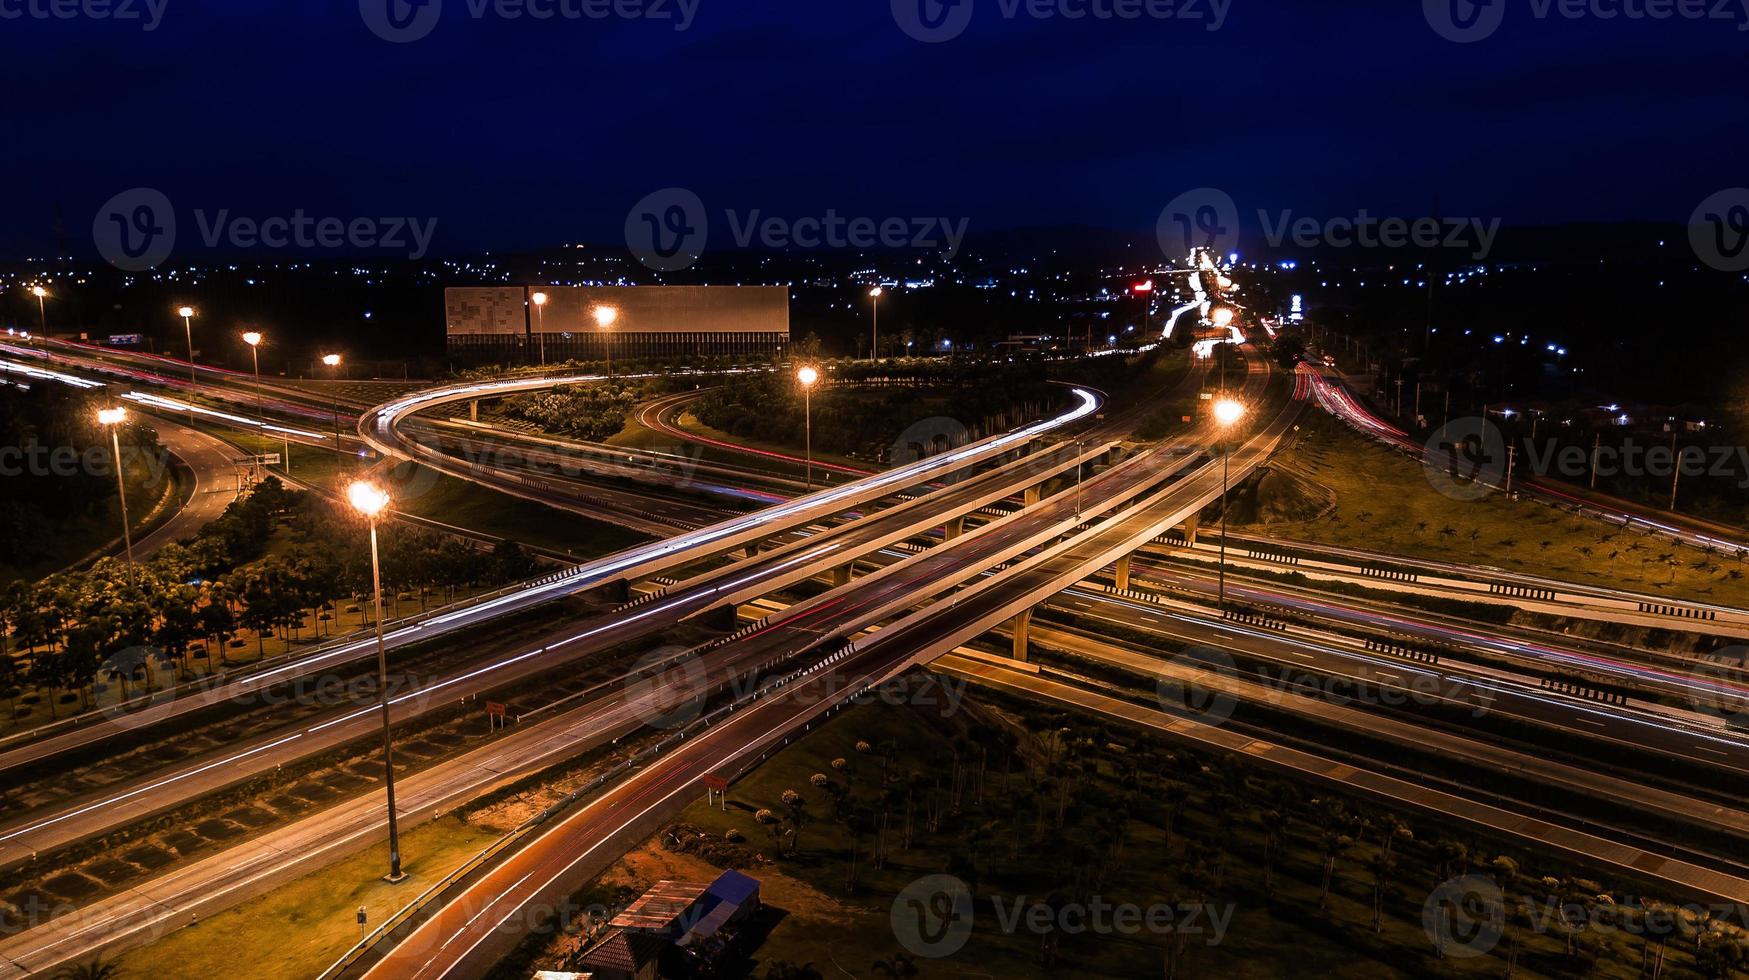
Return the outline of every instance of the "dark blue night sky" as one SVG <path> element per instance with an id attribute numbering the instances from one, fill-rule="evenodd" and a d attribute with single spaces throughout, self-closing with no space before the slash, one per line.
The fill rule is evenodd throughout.
<path id="1" fill-rule="evenodd" d="M 115 192 L 142 186 L 162 189 L 179 207 L 259 213 L 437 216 L 441 248 L 455 250 L 617 239 L 630 205 L 656 188 L 686 186 L 716 206 L 779 213 L 966 216 L 978 230 L 1073 223 L 1145 231 L 1174 194 L 1203 185 L 1227 190 L 1245 211 L 1429 213 L 1497 215 L 1509 224 L 1628 219 L 1683 221 L 1706 194 L 1746 183 L 1744 107 L 1749 80 L 1749 10 L 1727 9 L 1735 20 L 1538 19 L 1539 0 L 1491 0 L 1505 15 L 1491 37 L 1463 45 L 1441 38 L 1418 1 L 1325 3 L 1233 0 L 1218 31 L 1209 0 L 1193 0 L 1194 19 L 1074 20 L 1005 16 L 1005 0 L 973 0 L 963 34 L 940 44 L 913 41 L 886 0 L 699 0 L 687 31 L 677 0 L 664 0 L 665 21 L 473 17 L 469 0 L 446 0 L 428 37 L 391 44 L 370 31 L 357 0 L 165 0 L 160 24 L 31 17 L 29 0 L 0 0 L 0 31 L 7 131 L 1 247 L 16 256 L 42 254 L 53 241 L 53 203 L 63 204 L 69 238 L 87 236 L 92 213 Z"/>

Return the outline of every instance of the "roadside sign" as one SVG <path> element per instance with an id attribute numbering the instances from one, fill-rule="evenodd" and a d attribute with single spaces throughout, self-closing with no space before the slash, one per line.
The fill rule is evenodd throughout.
<path id="1" fill-rule="evenodd" d="M 258 462 L 262 465 L 272 466 L 280 464 L 281 460 L 281 455 L 277 453 L 265 454 L 258 457 Z"/>
<path id="2" fill-rule="evenodd" d="M 488 714 L 503 717 L 507 712 L 507 705 L 499 702 L 487 701 L 486 706 Z"/>
<path id="3" fill-rule="evenodd" d="M 713 773 L 704 775 L 701 780 L 707 788 L 717 791 L 726 791 L 728 787 L 728 780 L 720 776 Z"/>

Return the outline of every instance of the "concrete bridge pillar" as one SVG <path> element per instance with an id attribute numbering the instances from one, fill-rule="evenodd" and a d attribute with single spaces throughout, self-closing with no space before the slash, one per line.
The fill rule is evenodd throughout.
<path id="1" fill-rule="evenodd" d="M 1188 546 L 1193 547 L 1197 544 L 1197 534 L 1199 523 L 1199 515 L 1193 514 L 1186 520 L 1182 526 L 1182 530 L 1185 536 Z"/>
<path id="2" fill-rule="evenodd" d="M 1011 629 L 1013 640 L 1013 659 L 1022 662 L 1027 662 L 1029 658 L 1029 639 L 1030 627 L 1033 611 L 1029 609 L 1016 616 L 1012 623 Z"/>
<path id="3" fill-rule="evenodd" d="M 1115 567 L 1114 579 L 1117 590 L 1126 590 L 1130 589 L 1131 573 L 1131 561 L 1132 555 L 1126 554 L 1118 560 Z"/>
<path id="4" fill-rule="evenodd" d="M 477 422 L 479 417 L 479 399 L 469 400 L 469 417 L 471 421 Z"/>
<path id="5" fill-rule="evenodd" d="M 847 563 L 836 567 L 832 571 L 832 583 L 835 587 L 849 584 L 853 577 L 853 563 Z"/>
<path id="6" fill-rule="evenodd" d="M 964 533 L 965 517 L 962 515 L 951 520 L 944 525 L 944 535 L 947 540 L 952 540 Z"/>
<path id="7" fill-rule="evenodd" d="M 1023 502 L 1025 507 L 1030 507 L 1036 505 L 1042 498 L 1044 488 L 1042 483 L 1028 488 L 1024 491 Z"/>

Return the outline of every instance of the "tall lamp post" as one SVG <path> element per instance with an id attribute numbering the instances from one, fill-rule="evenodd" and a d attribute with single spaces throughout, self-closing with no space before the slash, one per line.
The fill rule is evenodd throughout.
<path id="1" fill-rule="evenodd" d="M 1222 441 L 1222 476 L 1220 546 L 1218 565 L 1218 608 L 1224 617 L 1224 592 L 1228 484 L 1228 459 L 1230 455 L 1230 444 Z M 1224 433 L 1242 418 L 1246 411 L 1245 406 L 1239 402 L 1229 398 L 1221 398 L 1214 406 L 1215 419 Z"/>
<path id="2" fill-rule="evenodd" d="M 119 448 L 119 426 L 128 417 L 124 408 L 100 409 L 97 416 L 99 423 L 110 430 L 118 484 L 118 499 L 120 506 L 125 551 L 130 569 L 130 577 L 133 573 L 134 559 L 131 543 L 131 531 L 126 504 L 122 459 Z"/>
<path id="3" fill-rule="evenodd" d="M 539 355 L 539 362 L 541 366 L 545 366 L 544 345 L 544 307 L 548 301 L 548 295 L 543 292 L 536 292 L 531 295 L 531 300 L 536 309 L 537 317 L 537 335 Z"/>
<path id="4" fill-rule="evenodd" d="M 878 317 L 879 299 L 884 293 L 884 288 L 878 285 L 869 290 L 868 295 L 871 299 L 872 314 L 871 321 L 871 342 L 870 357 L 871 361 L 878 360 Z"/>
<path id="5" fill-rule="evenodd" d="M 373 484 L 361 481 L 351 484 L 348 494 L 351 504 L 369 521 L 375 617 L 378 693 L 382 724 L 390 856 L 390 869 L 384 880 L 395 884 L 408 877 L 401 869 L 398 842 L 398 829 L 394 789 L 394 766 L 392 752 L 390 714 L 387 692 L 382 593 L 377 535 L 377 517 L 386 509 L 390 501 L 388 494 Z"/>
<path id="6" fill-rule="evenodd" d="M 31 293 L 39 300 L 39 331 L 44 338 L 48 338 L 48 332 L 46 328 L 46 309 L 45 302 L 47 291 L 39 285 L 32 288 Z"/>
<path id="7" fill-rule="evenodd" d="M 607 337 L 606 348 L 607 374 L 611 377 L 613 373 L 613 341 L 612 328 L 618 318 L 619 312 L 616 307 L 608 306 L 596 307 L 593 314 L 599 329 Z"/>
<path id="8" fill-rule="evenodd" d="M 818 382 L 819 376 L 818 371 L 813 366 L 804 366 L 797 373 L 797 379 L 803 389 L 805 412 L 805 443 L 807 483 L 807 488 L 810 492 L 812 488 L 811 425 L 811 389 Z"/>
<path id="9" fill-rule="evenodd" d="M 197 383 L 195 364 L 193 359 L 191 319 L 196 313 L 195 309 L 190 306 L 181 306 L 176 313 L 185 321 L 185 338 L 187 349 L 191 387 Z"/>
<path id="10" fill-rule="evenodd" d="M 336 386 L 331 392 L 331 411 L 336 455 L 340 454 L 342 449 L 338 413 L 338 394 L 337 385 L 339 370 L 342 360 L 342 356 L 338 354 L 327 354 L 322 357 L 322 363 L 330 368 L 331 380 Z"/>

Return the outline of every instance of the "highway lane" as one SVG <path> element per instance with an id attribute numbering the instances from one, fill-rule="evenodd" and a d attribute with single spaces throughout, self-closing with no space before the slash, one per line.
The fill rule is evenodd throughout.
<path id="1" fill-rule="evenodd" d="M 741 712 L 565 820 L 474 883 L 457 900 L 439 909 L 370 970 L 369 977 L 422 978 L 478 975 L 531 927 L 530 906 L 555 903 L 653 828 L 697 790 L 697 782 L 708 773 L 720 775 L 748 766 L 763 751 L 826 710 L 841 692 L 853 692 L 902 670 L 916 659 L 915 647 L 879 641 L 921 615 L 955 606 L 959 600 L 943 600 L 834 654 L 832 666 L 810 670 L 804 680 Z M 1088 481 L 1078 495 L 1067 489 L 1031 507 L 767 618 L 737 644 L 800 654 L 942 592 L 1146 493 L 1169 493 L 1192 457 L 1169 447 L 1155 447 Z M 1260 392 L 1268 365 L 1252 359 L 1252 392 Z M 1207 463 L 1177 481 L 1204 483 L 1216 464 Z"/>
<path id="2" fill-rule="evenodd" d="M 1749 773 L 1749 741 L 1740 733 L 1702 722 L 1690 722 L 1634 704 L 1616 705 L 1543 689 L 1539 686 L 1490 675 L 1457 662 L 1425 663 L 1361 649 L 1335 636 L 1314 637 L 1309 631 L 1285 632 L 1114 597 L 1108 603 L 1077 597 L 1063 602 L 1079 612 L 1109 619 L 1117 609 L 1141 615 L 1110 620 L 1197 650 L 1213 669 L 1235 671 L 1227 650 L 1235 650 L 1298 674 L 1349 679 L 1369 687 L 1427 693 L 1430 703 L 1444 704 L 1476 718 L 1497 717 L 1544 729 L 1579 735 L 1587 742 L 1611 745 L 1622 752 L 1668 757 L 1729 774 L 1733 778 Z M 943 639 L 935 647 L 945 649 Z"/>
<path id="3" fill-rule="evenodd" d="M 943 479 L 1022 448 L 1038 437 L 1088 418 L 1101 403 L 1091 393 L 1078 393 L 1074 407 L 1058 416 L 991 437 L 859 481 L 830 488 L 776 506 L 646 544 L 543 577 L 483 599 L 414 619 L 387 632 L 385 643 L 394 649 L 538 605 L 548 600 L 623 581 L 652 576 L 858 508 L 880 498 Z M 272 685 L 319 674 L 374 653 L 374 639 L 360 636 L 308 654 L 290 663 L 226 678 L 221 684 L 129 713 L 120 727 L 107 714 L 86 715 L 78 727 L 61 726 L 0 741 L 0 771 L 48 758 L 240 696 L 249 697 Z M 434 397 L 423 393 L 395 404 L 395 417 Z M 491 382 L 462 388 L 492 388 Z M 392 422 L 384 421 L 384 431 L 392 430 Z"/>
<path id="4" fill-rule="evenodd" d="M 1198 750 L 1238 757 L 1294 778 L 1484 830 L 1537 851 L 1552 851 L 1585 865 L 1601 866 L 1632 881 L 1651 881 L 1679 896 L 1739 904 L 1749 903 L 1749 879 L 1581 831 L 1566 824 L 1533 817 L 1274 743 L 1244 732 L 1203 723 L 1180 712 L 1161 711 L 1074 686 L 987 659 L 949 655 L 935 661 L 935 668 L 985 686 L 1045 703 L 1107 717 L 1157 733 Z"/>
<path id="5" fill-rule="evenodd" d="M 139 884 L 121 893 L 44 921 L 35 921 L 0 940 L 0 979 L 52 970 L 66 963 L 150 942 L 200 917 L 211 915 L 382 839 L 387 805 L 374 789 Z M 397 815 L 403 832 L 528 773 L 621 738 L 657 720 L 677 733 L 692 716 L 675 710 L 705 692 L 769 667 L 755 650 L 741 650 L 680 672 L 658 672 L 655 662 L 555 702 L 543 716 L 518 725 L 500 737 L 426 769 L 397 775 Z M 420 858 L 408 854 L 410 868 Z"/>
<path id="6" fill-rule="evenodd" d="M 419 680 L 390 702 L 396 723 L 548 671 L 563 663 L 639 640 L 682 620 L 776 590 L 938 526 L 1103 454 L 1110 447 L 1098 443 L 1079 449 L 1068 443 L 1014 461 L 946 488 L 700 575 L 608 613 L 553 629 L 521 651 L 462 666 L 443 676 Z M 378 722 L 373 708 L 368 705 L 329 712 L 289 730 L 278 730 L 174 766 L 0 823 L 0 865 L 92 836 L 370 733 Z M 1091 500 L 1102 485 L 1097 475 L 1088 490 Z"/>
<path id="7" fill-rule="evenodd" d="M 145 560 L 170 543 L 190 537 L 221 514 L 236 497 L 237 483 L 236 451 L 223 441 L 190 427 L 163 418 L 153 417 L 149 423 L 157 434 L 161 445 L 187 466 L 193 475 L 194 485 L 189 497 L 172 517 L 151 533 L 134 543 L 134 554 L 137 560 Z"/>
<path id="8" fill-rule="evenodd" d="M 1714 833 L 1749 839 L 1749 811 L 1648 785 L 1641 779 L 1619 777 L 1497 743 L 1427 725 L 1418 719 L 1401 717 L 1389 707 L 1395 693 L 1363 710 L 1364 700 L 1332 697 L 1312 686 L 1278 683 L 1190 657 L 1179 659 L 1158 652 L 1133 649 L 1063 627 L 1035 621 L 1031 633 L 1034 642 L 1155 680 L 1161 707 L 1215 725 L 1223 724 L 1219 716 L 1236 703 L 1256 703 L 1365 740 L 1386 740 L 1399 748 L 1443 760 L 1461 760 L 1490 775 L 1506 774 L 1579 793 L 1622 806 L 1630 812 L 1648 812 L 1662 820 L 1704 828 Z M 1211 702 L 1218 710 L 1214 713 L 1192 710 L 1192 705 L 1168 695 L 1168 688 L 1209 691 L 1230 702 Z M 1369 760 L 1391 771 L 1410 770 L 1409 781 L 1430 780 L 1402 756 Z M 1150 632 L 1140 610 L 1114 612 L 1140 633 Z M 1499 790 L 1488 789 L 1479 794 L 1490 799 L 1503 795 Z M 1351 755 L 1364 742 L 1342 743 Z M 1267 724 L 1253 719 L 1247 727 L 1255 729 Z M 1479 795 L 1459 788 L 1458 795 Z"/>
<path id="9" fill-rule="evenodd" d="M 1631 660 L 1632 650 L 1607 644 L 1578 646 L 1586 641 L 1562 638 L 1413 610 L 1406 611 L 1340 596 L 1238 579 L 1229 564 L 1227 594 L 1231 602 L 1260 604 L 1306 615 L 1320 621 L 1363 628 L 1381 639 L 1419 641 L 1433 644 L 1435 649 L 1463 650 L 1547 670 L 1613 681 L 1659 695 L 1688 700 L 1721 696 L 1749 698 L 1749 685 L 1732 681 L 1721 664 L 1711 673 L 1693 673 L 1698 664 L 1690 658 L 1660 656 L 1649 651 Z M 1215 582 L 1210 575 L 1151 563 L 1139 566 L 1131 581 L 1148 582 L 1200 597 L 1207 604 L 1216 598 Z"/>

